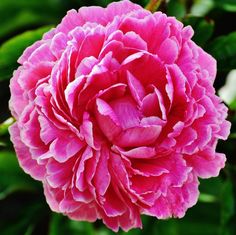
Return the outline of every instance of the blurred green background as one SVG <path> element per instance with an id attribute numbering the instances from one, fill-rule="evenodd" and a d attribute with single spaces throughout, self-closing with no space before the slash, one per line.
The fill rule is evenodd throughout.
<path id="1" fill-rule="evenodd" d="M 105 6 L 112 1 L 106 0 L 0 0 L 0 99 L 1 103 L 0 112 L 0 235 L 63 235 L 67 234 L 74 235 L 110 235 L 114 234 L 99 221 L 95 223 L 80 222 L 72 221 L 61 215 L 51 212 L 45 201 L 41 184 L 33 180 L 20 169 L 13 149 L 9 139 L 8 128 L 10 121 L 4 122 L 11 116 L 8 109 L 9 91 L 9 81 L 13 72 L 17 67 L 17 59 L 26 47 L 41 38 L 42 34 L 52 27 L 58 24 L 67 11 L 72 8 L 78 9 L 80 6 L 97 5 Z M 231 135 L 227 141 L 218 143 L 218 151 L 226 153 L 228 161 L 226 166 L 219 177 L 201 181 L 200 188 L 201 193 L 198 204 L 189 210 L 183 219 L 171 219 L 163 221 L 143 215 L 143 230 L 134 229 L 127 233 L 121 231 L 117 234 L 138 235 L 144 234 L 177 235 L 236 235 L 236 102 L 236 89 L 230 90 L 225 92 L 235 92 L 227 102 L 230 109 L 228 118 L 232 123 Z M 195 31 L 193 40 L 216 58 L 218 62 L 218 72 L 215 84 L 217 92 L 226 82 L 227 74 L 236 67 L 236 0 L 170 0 L 161 2 L 159 10 L 176 17 L 186 25 L 191 25 Z M 143 6 L 147 6 L 148 0 L 136 0 L 135 2 Z M 236 86 L 236 78 L 232 86 Z"/>

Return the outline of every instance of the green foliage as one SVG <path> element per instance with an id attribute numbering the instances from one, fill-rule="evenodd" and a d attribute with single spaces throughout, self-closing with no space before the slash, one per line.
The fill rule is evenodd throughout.
<path id="1" fill-rule="evenodd" d="M 34 180 L 29 177 L 29 176 L 25 174 L 19 166 L 14 152 L 5 151 L 1 151 L 0 154 L 0 171 L 1 175 L 0 180 L 0 200 L 4 199 L 10 194 L 16 191 L 21 190 L 31 191 L 36 189 L 37 184 L 35 184 Z"/>
<path id="2" fill-rule="evenodd" d="M 0 80 L 9 79 L 12 75 L 13 71 L 17 68 L 17 60 L 24 50 L 25 48 L 29 46 L 36 41 L 40 39 L 45 32 L 49 31 L 52 27 L 53 26 L 45 26 L 43 27 L 38 29 L 25 32 L 12 38 L 4 43 L 0 48 L 0 72 L 1 70 L 0 76 Z"/>
<path id="3" fill-rule="evenodd" d="M 170 0 L 168 5 L 167 6 L 167 14 L 170 15 L 174 16 L 178 19 L 183 19 L 186 14 L 186 8 L 185 1 L 183 0 Z"/>
<path id="4" fill-rule="evenodd" d="M 236 68 L 236 59 L 235 61 L 236 55 L 236 32 L 233 32 L 227 35 L 223 36 L 221 36 L 216 38 L 210 43 L 208 47 L 208 51 L 215 57 L 218 63 L 218 69 L 222 71 L 228 71 Z"/>
<path id="5" fill-rule="evenodd" d="M 192 4 L 190 12 L 191 14 L 192 15 L 200 17 L 205 16 L 214 6 L 214 0 L 195 0 L 193 6 Z"/>
<path id="6" fill-rule="evenodd" d="M 188 17 L 183 21 L 185 25 L 190 25 L 192 26 L 194 30 L 194 34 L 193 39 L 199 46 L 204 47 L 211 37 L 214 31 L 214 21 L 205 19 L 205 18 L 200 17 L 196 17 L 190 16 L 192 17 Z"/>
<path id="7" fill-rule="evenodd" d="M 214 0 L 215 2 L 215 6 L 218 8 L 222 9 L 226 11 L 232 12 L 236 12 L 236 1 L 234 0 Z"/>
<path id="8" fill-rule="evenodd" d="M 90 223 L 73 221 L 62 215 L 51 212 L 46 203 L 41 183 L 35 181 L 22 171 L 11 146 L 7 129 L 9 122 L 0 124 L 0 235 L 35 235 L 39 234 L 50 235 L 63 235 L 67 234 L 74 235 L 80 234 L 85 235 L 116 235 L 113 231 L 107 229 L 101 222 Z M 119 230 L 118 235 L 150 235 L 154 234 L 167 235 L 236 235 L 236 163 L 235 159 L 236 147 L 236 99 L 230 106 L 229 119 L 232 123 L 230 139 L 219 146 L 220 151 L 226 153 L 228 160 L 227 166 L 220 177 L 201 181 L 199 203 L 189 210 L 184 218 L 180 219 L 158 220 L 152 217 L 142 216 L 143 230 L 134 229 L 127 233 Z M 3 94 L 3 83 L 8 85 L 10 77 L 18 65 L 17 60 L 25 48 L 41 38 L 44 32 L 48 31 L 53 25 L 57 24 L 70 8 L 78 9 L 81 5 L 98 5 L 105 6 L 113 0 L 4 0 L 0 0 L 0 95 Z M 159 9 L 179 19 L 186 25 L 191 25 L 195 32 L 193 39 L 197 44 L 203 47 L 217 59 L 219 76 L 216 80 L 215 87 L 219 88 L 224 84 L 227 73 L 232 69 L 236 69 L 236 32 L 235 20 L 236 0 L 171 0 L 162 2 Z M 144 7 L 149 1 L 147 0 L 132 0 Z M 10 96 L 1 96 L 1 100 L 6 106 Z"/>

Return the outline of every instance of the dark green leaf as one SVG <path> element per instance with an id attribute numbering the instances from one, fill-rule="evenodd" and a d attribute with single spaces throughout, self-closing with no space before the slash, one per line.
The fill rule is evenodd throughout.
<path id="1" fill-rule="evenodd" d="M 10 194 L 16 191 L 21 190 L 31 191 L 36 189 L 38 186 L 37 182 L 33 180 L 26 174 L 23 171 L 19 166 L 14 152 L 11 152 L 4 151 L 0 152 L 0 200 L 1 200 L 5 198 Z"/>
<path id="2" fill-rule="evenodd" d="M 236 1 L 234 0 L 214 0 L 215 2 L 216 7 L 217 7 L 226 11 L 232 12 L 236 12 Z"/>
<path id="3" fill-rule="evenodd" d="M 236 68 L 236 32 L 233 32 L 225 36 L 221 36 L 212 41 L 208 47 L 208 52 L 214 56 L 212 57 L 215 57 L 218 63 L 218 70 L 223 71 L 228 71 L 232 69 Z"/>
<path id="4" fill-rule="evenodd" d="M 206 20 L 205 18 L 195 17 L 189 17 L 184 20 L 185 25 L 190 25 L 192 26 L 194 30 L 194 34 L 193 39 L 199 46 L 203 47 L 206 43 L 211 37 L 213 33 L 214 29 L 214 22 L 211 20 Z"/>
<path id="5" fill-rule="evenodd" d="M 95 234 L 93 226 L 93 224 L 88 222 L 80 222 L 71 220 L 68 218 L 62 215 L 53 213 L 52 218 L 50 224 L 49 235 L 62 235 L 66 234 L 75 235 L 81 234 L 86 235 L 93 235 Z"/>
<path id="6" fill-rule="evenodd" d="M 47 220 L 48 208 L 42 203 L 46 203 L 42 199 L 41 193 L 18 192 L 8 196 L 8 197 L 3 200 L 0 200 L 0 227 L 1 235 L 14 235 L 19 234 L 26 235 L 31 234 L 37 224 L 42 221 L 42 218 Z M 44 228 L 44 232 L 40 233 L 32 233 L 35 234 L 46 234 Z"/>
<path id="7" fill-rule="evenodd" d="M 186 10 L 185 1 L 181 0 L 170 0 L 167 6 L 167 14 L 170 16 L 174 16 L 178 19 L 182 19 L 186 14 Z"/>
<path id="8" fill-rule="evenodd" d="M 70 1 L 56 0 L 42 0 L 38 1 L 34 0 L 1 0 L 0 3 L 0 41 L 6 40 L 8 38 L 14 35 L 27 29 L 33 29 L 33 28 L 51 24 L 58 23 L 68 8 L 66 4 Z"/>
<path id="9" fill-rule="evenodd" d="M 230 179 L 229 179 L 225 181 L 223 187 L 222 186 L 221 203 L 221 220 L 222 230 L 222 234 L 227 234 L 232 235 L 236 232 L 232 223 L 231 220 L 234 215 L 235 211 L 235 201 L 233 193 L 233 187 L 232 183 Z M 234 230 L 234 232 L 231 231 Z"/>
<path id="10" fill-rule="evenodd" d="M 0 80 L 9 79 L 12 75 L 13 71 L 17 68 L 17 62 L 16 62 L 20 55 L 23 53 L 24 49 L 32 44 L 36 41 L 40 39 L 41 39 L 42 35 L 50 29 L 52 28 L 51 24 L 50 26 L 46 26 L 35 30 L 25 32 L 9 40 L 3 44 L 0 48 Z"/>

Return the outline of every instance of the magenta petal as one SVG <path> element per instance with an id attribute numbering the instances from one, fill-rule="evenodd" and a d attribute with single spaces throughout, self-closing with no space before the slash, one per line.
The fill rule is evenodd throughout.
<path id="1" fill-rule="evenodd" d="M 73 137 L 67 136 L 63 137 L 60 137 L 54 140 L 50 145 L 50 151 L 52 155 L 56 160 L 60 162 L 64 162 L 66 161 L 73 156 L 82 149 L 84 145 L 83 142 L 82 143 L 78 137 L 71 136 Z"/>
<path id="2" fill-rule="evenodd" d="M 89 204 L 83 204 L 78 208 L 76 208 L 76 210 L 70 213 L 68 213 L 69 218 L 73 219 L 74 220 L 84 221 L 95 222 L 99 216 L 97 210 L 95 206 L 91 206 L 91 203 L 87 203 Z M 72 208 L 74 207 L 72 204 Z"/>
<path id="3" fill-rule="evenodd" d="M 126 151 L 123 149 L 119 147 L 115 146 L 113 147 L 115 151 L 117 151 L 123 155 L 129 158 L 151 158 L 155 156 L 156 156 L 157 152 L 156 154 L 155 148 L 151 147 L 142 147 L 134 148 L 131 150 Z"/>
<path id="4" fill-rule="evenodd" d="M 78 202 L 86 203 L 90 203 L 94 200 L 94 196 L 92 194 L 88 189 L 84 191 L 82 191 L 82 192 L 77 189 L 78 188 L 73 188 L 71 194 L 72 192 L 73 199 Z"/>
<path id="5" fill-rule="evenodd" d="M 47 176 L 46 176 L 48 184 L 53 188 L 65 188 L 69 186 L 69 183 L 71 179 L 71 173 L 69 169 L 73 166 L 74 162 L 74 159 L 70 159 L 70 160 L 64 163 L 60 163 L 54 160 L 55 159 L 51 159 L 48 161 L 47 168 Z"/>
<path id="6" fill-rule="evenodd" d="M 60 57 L 65 49 L 66 48 L 67 40 L 67 36 L 63 33 L 61 32 L 57 34 L 52 38 L 52 44 L 51 42 L 50 48 L 55 57 L 60 58 Z"/>
<path id="7" fill-rule="evenodd" d="M 169 170 L 156 164 L 151 161 L 145 160 L 145 163 L 144 161 L 135 159 L 135 160 L 132 161 L 132 167 L 140 172 L 141 175 L 150 176 L 159 176 L 166 173 L 170 173 Z"/>
<path id="8" fill-rule="evenodd" d="M 21 167 L 34 178 L 43 182 L 45 196 L 50 208 L 75 220 L 95 221 L 100 218 L 106 226 L 116 232 L 120 229 L 127 231 L 132 228 L 142 227 L 141 215 L 146 214 L 162 219 L 173 217 L 183 217 L 188 208 L 196 203 L 199 195 L 198 188 L 198 178 L 207 178 L 218 175 L 220 170 L 224 167 L 226 158 L 223 154 L 216 152 L 218 139 L 227 139 L 230 129 L 230 124 L 227 120 L 227 108 L 216 95 L 213 84 L 216 74 L 216 61 L 192 41 L 193 31 L 191 27 L 186 27 L 179 21 L 160 12 L 153 13 L 128 0 L 110 3 L 106 8 L 98 7 L 83 7 L 78 10 L 70 10 L 58 26 L 48 32 L 37 42 L 27 49 L 19 59 L 20 66 L 16 71 L 10 83 L 11 98 L 9 104 L 12 115 L 16 122 L 8 129 Z"/>
<path id="9" fill-rule="evenodd" d="M 201 152 L 195 154 L 195 155 L 190 156 L 186 156 L 185 158 L 189 166 L 193 167 L 194 171 L 197 175 L 198 176 L 202 178 L 207 178 L 214 177 L 218 176 L 221 169 L 225 166 L 226 158 L 224 154 L 218 153 L 214 153 L 214 151 L 210 150 L 206 150 Z"/>
<path id="10" fill-rule="evenodd" d="M 43 41 L 38 41 L 34 43 L 34 44 L 27 48 L 25 50 L 18 60 L 17 62 L 21 64 L 22 64 L 26 61 L 27 61 L 29 57 L 30 57 L 32 53 L 44 43 Z"/>
<path id="11" fill-rule="evenodd" d="M 179 49 L 176 41 L 172 38 L 168 38 L 164 41 L 163 41 L 158 51 L 158 54 L 162 60 L 164 60 L 167 64 L 171 64 L 175 62 L 177 58 Z"/>
<path id="12" fill-rule="evenodd" d="M 139 110 L 137 108 L 135 103 L 130 97 L 126 96 L 123 97 L 115 100 L 111 102 L 110 101 L 110 105 L 114 111 L 115 114 L 120 124 L 124 129 L 134 127 L 139 125 L 140 121 L 141 114 Z"/>
<path id="13" fill-rule="evenodd" d="M 108 149 L 103 149 L 101 152 L 100 158 L 96 169 L 96 172 L 93 179 L 94 185 L 97 189 L 97 193 L 101 194 L 99 195 L 104 195 L 106 192 L 109 186 L 111 181 L 111 177 L 110 174 L 108 170 L 108 166 L 109 154 Z"/>
<path id="14" fill-rule="evenodd" d="M 41 129 L 40 130 L 40 137 L 42 141 L 46 144 L 48 144 L 52 141 L 56 139 L 59 133 L 59 131 L 53 125 L 49 120 L 42 116 L 39 116 L 38 119 Z"/>
<path id="15" fill-rule="evenodd" d="M 126 89 L 127 85 L 122 83 L 118 83 L 118 84 L 113 85 L 108 88 L 103 90 L 103 91 L 100 92 L 99 97 L 100 98 L 106 101 L 111 101 L 113 99 L 117 99 L 123 97 L 126 91 Z"/>
<path id="16" fill-rule="evenodd" d="M 32 159 L 28 148 L 25 146 L 20 137 L 20 132 L 19 128 L 16 123 L 9 127 L 9 131 L 11 135 L 11 140 L 13 143 L 18 157 L 19 163 L 26 173 L 30 174 L 32 177 L 38 180 L 42 180 L 44 178 L 45 172 L 45 166 L 41 165 L 38 164 L 37 161 Z"/>
<path id="17" fill-rule="evenodd" d="M 216 75 L 216 61 L 212 56 L 208 54 L 200 48 L 198 46 L 198 52 L 199 54 L 198 61 L 201 67 L 201 69 L 206 69 L 208 71 L 210 80 L 211 80 L 213 83 Z"/>
<path id="18" fill-rule="evenodd" d="M 27 99 L 24 94 L 25 93 L 23 89 L 21 87 L 19 83 L 19 79 L 18 78 L 20 77 L 22 70 L 22 69 L 20 66 L 14 73 L 12 79 L 11 78 L 10 83 L 11 97 L 9 103 L 9 107 L 11 110 L 15 118 L 19 118 L 17 117 L 22 113 L 24 109 L 27 105 L 29 101 Z"/>
<path id="19" fill-rule="evenodd" d="M 76 170 L 76 180 L 75 184 L 76 188 L 80 191 L 84 191 L 87 187 L 85 180 L 85 164 L 88 160 L 89 159 L 93 157 L 93 152 L 91 148 L 89 147 L 87 147 L 82 154 L 78 159 L 79 162 L 78 167 Z"/>
<path id="20" fill-rule="evenodd" d="M 145 94 L 145 92 L 144 88 L 140 82 L 140 81 L 137 80 L 132 74 L 128 72 L 127 75 L 127 77 L 129 88 L 133 97 L 135 100 L 139 105 L 141 104 L 141 100 L 144 98 Z"/>
<path id="21" fill-rule="evenodd" d="M 120 134 L 114 141 L 115 144 L 121 147 L 135 147 L 152 144 L 155 142 L 158 137 L 160 133 L 162 128 L 159 126 L 154 125 L 152 126 L 143 126 L 135 127 L 127 129 Z M 142 138 L 139 137 L 143 136 L 142 137 Z"/>
<path id="22" fill-rule="evenodd" d="M 104 134 L 108 139 L 112 141 L 121 131 L 122 130 L 120 126 L 119 122 L 114 112 L 110 106 L 104 101 L 103 100 L 98 98 L 96 101 L 96 106 L 97 110 L 96 114 L 96 118 L 100 127 Z"/>
<path id="23" fill-rule="evenodd" d="M 118 216 L 124 214 L 124 213 L 126 210 L 126 208 L 122 202 L 119 198 L 114 190 L 110 187 L 109 187 L 106 194 L 104 196 L 104 202 L 102 202 L 103 207 L 105 212 L 107 216 L 112 217 Z"/>
<path id="24" fill-rule="evenodd" d="M 167 72 L 167 76 L 170 76 L 173 83 L 174 90 L 174 94 L 175 102 L 180 103 L 187 101 L 188 98 L 186 92 L 186 87 L 188 83 L 187 79 L 182 72 L 178 66 L 174 64 L 175 65 L 169 65 L 168 68 Z"/>
<path id="25" fill-rule="evenodd" d="M 80 132 L 83 137 L 84 137 L 87 144 L 91 147 L 97 150 L 99 150 L 101 145 L 101 137 L 96 134 L 95 132 L 95 128 L 94 124 L 89 118 L 89 114 L 85 112 L 83 116 L 83 122 L 80 128 Z"/>
<path id="26" fill-rule="evenodd" d="M 128 13 L 132 11 L 141 9 L 141 7 L 139 5 L 133 4 L 126 0 L 118 3 L 114 2 L 108 5 L 107 9 L 104 9 L 100 7 L 84 7 L 80 8 L 79 13 L 79 14 L 84 21 L 87 22 L 95 22 L 100 24 L 105 25 L 114 19 L 114 17 L 118 15 L 120 16 Z"/>

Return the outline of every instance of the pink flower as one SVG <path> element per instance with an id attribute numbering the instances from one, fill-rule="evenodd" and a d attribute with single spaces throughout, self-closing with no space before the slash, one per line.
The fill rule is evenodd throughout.
<path id="1" fill-rule="evenodd" d="M 76 220 L 94 221 L 100 218 L 112 230 L 117 231 L 120 227 L 126 231 L 132 228 L 142 226 L 140 213 L 163 219 L 170 217 L 183 217 L 187 209 L 195 204 L 198 198 L 198 177 L 207 178 L 218 175 L 225 162 L 225 155 L 215 151 L 218 139 L 226 139 L 229 133 L 230 123 L 226 121 L 227 109 L 216 95 L 213 86 L 216 70 L 216 61 L 191 40 L 193 33 L 191 27 L 185 27 L 174 18 L 158 12 L 153 14 L 128 0 L 110 4 L 106 9 L 98 7 L 83 7 L 79 11 L 71 10 L 57 27 L 44 35 L 42 39 L 26 49 L 18 61 L 21 65 L 15 72 L 10 84 L 11 94 L 10 107 L 16 122 L 9 130 L 21 167 L 34 178 L 43 182 L 46 199 L 52 210 L 63 213 Z"/>

